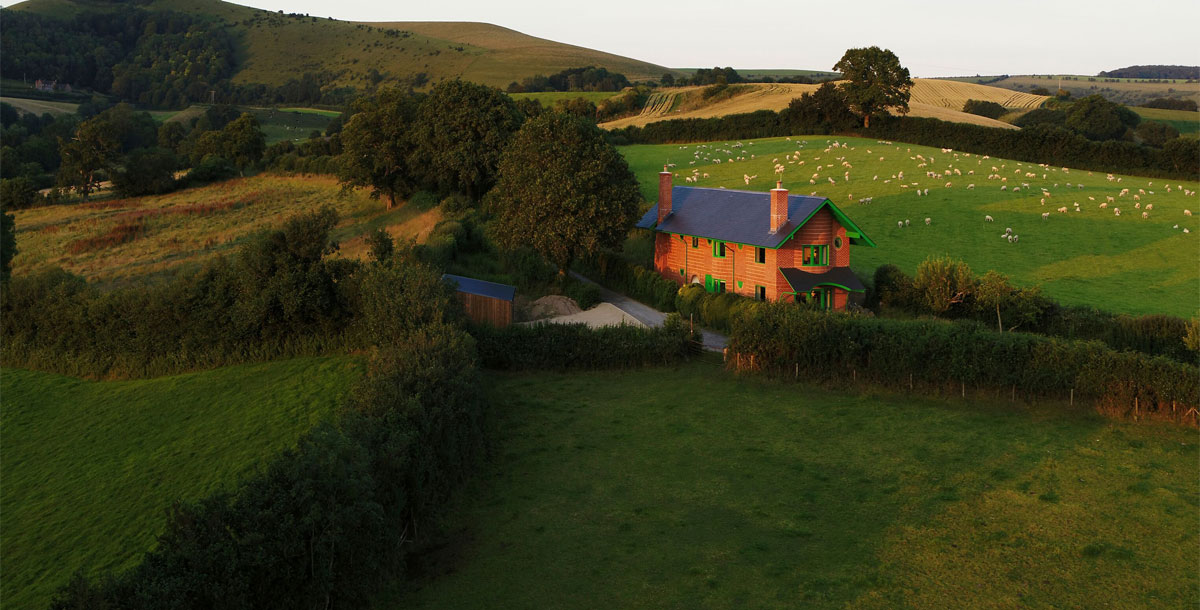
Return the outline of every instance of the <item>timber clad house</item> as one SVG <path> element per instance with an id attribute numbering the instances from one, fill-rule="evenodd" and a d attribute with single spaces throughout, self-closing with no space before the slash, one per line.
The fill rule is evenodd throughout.
<path id="1" fill-rule="evenodd" d="M 655 231 L 655 269 L 666 278 L 681 283 L 701 284 L 709 293 L 732 292 L 762 300 L 812 302 L 825 309 L 844 310 L 852 293 L 862 294 L 866 290 L 849 268 L 849 244 L 864 244 L 874 248 L 876 244 L 827 198 L 791 195 L 780 184 L 767 195 L 761 192 L 672 186 L 673 173 L 666 171 L 659 174 L 659 200 L 635 226 Z"/>

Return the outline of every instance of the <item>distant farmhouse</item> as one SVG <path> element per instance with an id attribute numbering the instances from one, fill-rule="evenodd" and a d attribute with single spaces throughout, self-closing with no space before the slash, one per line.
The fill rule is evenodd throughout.
<path id="1" fill-rule="evenodd" d="M 849 268 L 849 244 L 863 244 L 875 248 L 875 243 L 827 198 L 790 195 L 780 182 L 769 194 L 748 191 L 672 186 L 673 174 L 665 170 L 660 174 L 658 203 L 638 222 L 637 227 L 655 231 L 655 268 L 662 276 L 679 283 L 701 284 L 711 293 L 732 292 L 761 300 L 811 302 L 824 309 L 843 310 L 854 293 L 862 294 L 866 290 Z"/>
<path id="2" fill-rule="evenodd" d="M 72 90 L 69 84 L 58 85 L 57 80 L 49 80 L 37 79 L 34 85 L 35 90 L 49 92 L 58 91 L 71 92 Z"/>

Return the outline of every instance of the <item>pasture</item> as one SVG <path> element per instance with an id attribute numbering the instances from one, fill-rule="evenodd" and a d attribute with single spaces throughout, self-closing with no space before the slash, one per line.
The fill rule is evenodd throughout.
<path id="1" fill-rule="evenodd" d="M 215 256 L 231 254 L 257 232 L 282 226 L 290 217 L 330 204 L 342 217 L 332 237 L 341 244 L 337 256 L 362 259 L 368 255 L 364 237 L 379 228 L 386 228 L 393 236 L 423 240 L 441 217 L 438 208 L 425 211 L 403 204 L 388 212 L 383 202 L 370 199 L 365 191 L 344 192 L 332 176 L 283 176 L 263 174 L 157 196 L 95 201 L 91 203 L 51 206 L 15 211 L 18 253 L 13 260 L 14 274 L 26 274 L 48 266 L 58 266 L 93 281 L 116 284 L 162 276 L 196 268 Z"/>
<path id="2" fill-rule="evenodd" d="M 1174 110 L 1140 107 L 1130 107 L 1145 121 L 1152 121 L 1165 123 L 1172 126 L 1182 135 L 1194 135 L 1200 133 L 1200 112 L 1180 110 Z"/>
<path id="3" fill-rule="evenodd" d="M 1189 317 L 1197 315 L 1200 280 L 1200 216 L 1185 216 L 1184 209 L 1200 213 L 1197 182 L 1121 176 L 1027 163 L 906 144 L 825 135 L 683 145 L 635 145 L 621 148 L 648 202 L 657 200 L 657 174 L 666 163 L 674 163 L 675 185 L 766 191 L 774 187 L 776 162 L 783 167 L 782 182 L 792 193 L 827 197 L 841 208 L 878 244 L 878 248 L 853 247 L 850 265 L 867 276 L 879 265 L 891 263 L 912 274 L 927 257 L 948 255 L 965 260 L 978 275 L 992 269 L 1009 275 L 1017 285 L 1042 285 L 1045 294 L 1064 303 L 1132 314 L 1158 313 Z M 1020 236 L 1016 244 L 1000 237 L 1007 227 Z M 1146 204 L 1154 206 L 1143 219 Z"/>
<path id="4" fill-rule="evenodd" d="M 58 375 L 6 368 L 0 374 L 4 408 L 0 413 L 0 457 L 4 464 L 4 492 L 0 497 L 4 521 L 3 585 L 0 589 L 6 608 L 44 608 L 56 589 L 65 584 L 73 572 L 82 568 L 89 574 L 131 568 L 154 544 L 173 501 L 194 501 L 222 489 L 231 489 L 242 476 L 263 464 L 263 460 L 293 444 L 300 435 L 330 415 L 361 369 L 356 359 L 327 357 L 235 366 L 210 371 L 135 381 L 90 382 Z"/>
<path id="5" fill-rule="evenodd" d="M 495 375 L 490 387 L 495 458 L 447 510 L 441 542 L 411 561 L 416 577 L 381 597 L 377 608 L 944 608 L 1089 607 L 1102 597 L 1112 607 L 1175 608 L 1195 605 L 1199 594 L 1194 567 L 1200 559 L 1195 514 L 1200 498 L 1195 431 L 1160 425 L 1116 423 L 1054 404 L 1032 406 L 991 399 L 941 400 L 838 391 L 731 376 L 707 359 L 675 368 L 568 374 Z"/>

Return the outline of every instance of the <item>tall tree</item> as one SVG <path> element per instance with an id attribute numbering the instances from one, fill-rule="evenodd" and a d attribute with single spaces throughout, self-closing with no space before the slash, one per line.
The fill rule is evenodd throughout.
<path id="1" fill-rule="evenodd" d="M 524 118 L 511 97 L 494 88 L 458 80 L 438 84 L 420 104 L 415 133 L 416 147 L 412 166 L 423 168 L 424 182 L 445 193 L 456 191 L 462 192 L 474 199 L 481 197 L 495 182 L 500 157 L 511 136 L 520 128 Z"/>
<path id="2" fill-rule="evenodd" d="M 388 210 L 395 205 L 398 198 L 406 198 L 416 190 L 418 180 L 408 164 L 414 148 L 412 133 L 418 105 L 417 98 L 412 94 L 396 89 L 381 90 L 373 99 L 361 99 L 355 102 L 353 115 L 340 131 L 343 151 L 339 158 L 338 177 L 344 187 L 369 187 L 373 198 L 386 198 Z"/>
<path id="3" fill-rule="evenodd" d="M 547 113 L 526 123 L 513 138 L 500 161 L 498 182 L 489 202 L 497 217 L 494 229 L 498 242 L 510 248 L 530 246 L 565 272 L 573 260 L 581 255 L 601 249 L 619 247 L 634 222 L 640 195 L 636 180 L 623 157 L 607 142 L 598 128 L 581 118 L 559 113 Z"/>
<path id="4" fill-rule="evenodd" d="M 907 113 L 912 83 L 908 69 L 901 66 L 898 58 L 892 51 L 873 46 L 868 48 L 849 49 L 832 68 L 841 72 L 846 80 L 842 87 L 851 106 L 863 117 L 864 127 L 869 127 L 870 117 L 884 115 L 889 108 L 896 108 L 902 113 Z"/>
<path id="5" fill-rule="evenodd" d="M 265 136 L 259 127 L 257 119 L 251 113 L 243 113 L 240 117 L 226 125 L 222 130 L 224 140 L 226 157 L 245 175 L 245 169 L 252 166 L 261 159 L 265 148 Z"/>
<path id="6" fill-rule="evenodd" d="M 59 140 L 60 152 L 62 160 L 58 175 L 59 185 L 73 188 L 82 195 L 85 201 L 99 183 L 97 172 L 112 166 L 117 159 L 121 149 L 121 141 L 112 123 L 98 116 L 81 123 L 69 141 Z"/>

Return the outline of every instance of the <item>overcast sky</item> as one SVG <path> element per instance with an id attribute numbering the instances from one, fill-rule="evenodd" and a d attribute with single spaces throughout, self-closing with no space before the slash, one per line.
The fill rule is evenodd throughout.
<path id="1" fill-rule="evenodd" d="M 914 76 L 1051 73 L 1089 74 L 1136 64 L 1200 64 L 1200 43 L 1195 30 L 1200 21 L 1200 2 L 1192 0 L 1111 1 L 1008 0 L 988 2 L 952 1 L 911 2 L 887 1 L 762 2 L 729 0 L 691 0 L 664 2 L 614 0 L 560 1 L 451 0 L 416 2 L 392 2 L 365 0 L 239 0 L 240 5 L 356 21 L 480 21 L 504 26 L 535 36 L 623 55 L 671 67 L 704 67 L 830 69 L 847 48 L 876 45 L 893 50 Z"/>

